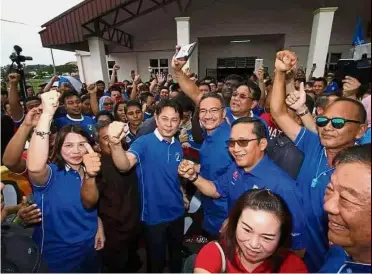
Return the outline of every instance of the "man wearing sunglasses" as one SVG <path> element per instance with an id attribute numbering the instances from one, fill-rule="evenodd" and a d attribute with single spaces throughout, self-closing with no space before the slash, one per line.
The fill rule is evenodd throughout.
<path id="1" fill-rule="evenodd" d="M 292 52 L 288 51 L 282 51 L 277 53 L 275 65 L 275 74 L 272 99 L 271 102 L 271 113 L 276 122 L 281 129 L 296 145 L 304 154 L 304 163 L 298 176 L 297 183 L 303 197 L 304 213 L 307 220 L 308 246 L 306 247 L 305 262 L 309 268 L 309 272 L 317 272 L 324 262 L 324 260 L 329 244 L 327 237 L 327 222 L 326 215 L 323 208 L 323 200 L 326 188 L 334 169 L 333 160 L 337 153 L 348 147 L 353 146 L 356 140 L 362 136 L 366 129 L 365 121 L 366 119 L 366 113 L 363 105 L 359 102 L 351 99 L 343 98 L 336 99 L 333 103 L 328 106 L 323 115 L 316 118 L 316 122 L 318 134 L 300 126 L 289 114 L 285 103 L 286 91 L 285 89 L 287 73 L 296 67 L 297 59 L 296 55 Z M 305 115 L 309 115 L 307 108 L 305 106 L 297 108 L 297 114 L 303 119 Z M 297 103 L 304 104 L 304 96 L 302 96 Z"/>
<path id="2" fill-rule="evenodd" d="M 283 198 L 292 214 L 293 221 L 292 244 L 292 248 L 296 250 L 303 250 L 306 245 L 305 222 L 300 201 L 300 197 L 294 180 L 290 178 L 288 174 L 271 161 L 265 152 L 267 145 L 267 131 L 265 125 L 260 119 L 256 118 L 245 117 L 237 120 L 232 124 L 230 139 L 227 142 L 228 149 L 235 161 L 230 166 L 225 173 L 216 179 L 212 180 L 208 180 L 197 173 L 197 169 L 192 162 L 185 160 L 179 165 L 178 172 L 180 176 L 190 180 L 203 194 L 212 198 L 217 199 L 223 197 L 227 198 L 228 206 L 228 210 L 232 207 L 242 194 L 251 189 L 269 189 Z"/>

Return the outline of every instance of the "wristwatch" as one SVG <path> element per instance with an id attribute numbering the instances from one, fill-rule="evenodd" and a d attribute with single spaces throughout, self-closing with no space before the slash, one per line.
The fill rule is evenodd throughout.
<path id="1" fill-rule="evenodd" d="M 198 179 L 199 175 L 199 173 L 196 173 L 196 175 L 194 179 L 190 180 L 188 180 L 192 183 L 193 183 Z"/>
<path id="2" fill-rule="evenodd" d="M 298 112 L 296 112 L 297 115 L 301 117 L 309 113 L 309 111 L 307 107 L 306 106 L 305 110 L 300 113 Z"/>

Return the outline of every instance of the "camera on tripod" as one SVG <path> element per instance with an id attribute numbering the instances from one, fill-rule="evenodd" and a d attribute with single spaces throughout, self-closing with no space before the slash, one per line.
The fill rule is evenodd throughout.
<path id="1" fill-rule="evenodd" d="M 20 46 L 16 45 L 14 47 L 14 51 L 10 56 L 11 61 L 16 63 L 18 64 L 22 62 L 33 60 L 33 58 L 29 56 L 25 56 L 21 55 L 22 49 Z"/>

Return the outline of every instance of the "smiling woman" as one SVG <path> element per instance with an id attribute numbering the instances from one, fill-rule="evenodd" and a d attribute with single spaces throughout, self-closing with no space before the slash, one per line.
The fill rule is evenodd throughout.
<path id="1" fill-rule="evenodd" d="M 282 273 L 286 272 L 299 273 L 307 272 L 307 269 L 302 260 L 293 253 L 289 251 L 292 227 L 291 222 L 291 216 L 284 202 L 281 197 L 265 189 L 252 189 L 240 197 L 230 212 L 226 226 L 222 230 L 220 237 L 220 242 L 226 257 L 226 273 Z M 216 244 L 212 242 L 203 247 L 196 258 L 194 273 L 203 273 L 207 272 L 216 273 L 220 273 L 223 264 L 219 250 Z"/>

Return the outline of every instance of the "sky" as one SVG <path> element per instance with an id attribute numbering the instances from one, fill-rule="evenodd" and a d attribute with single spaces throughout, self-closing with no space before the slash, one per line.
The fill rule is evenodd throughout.
<path id="1" fill-rule="evenodd" d="M 19 45 L 23 50 L 21 54 L 27 56 L 33 57 L 33 61 L 27 61 L 26 64 L 52 64 L 52 59 L 50 49 L 42 47 L 40 36 L 38 32 L 42 30 L 41 25 L 79 3 L 83 0 L 0 0 L 1 19 L 19 22 L 25 24 L 19 24 L 0 21 L 1 45 L 0 49 L 1 53 L 1 67 L 11 63 L 9 57 L 13 50 L 13 45 Z M 76 61 L 75 53 L 67 51 L 53 50 L 55 65 L 60 65 L 72 61 Z"/>

